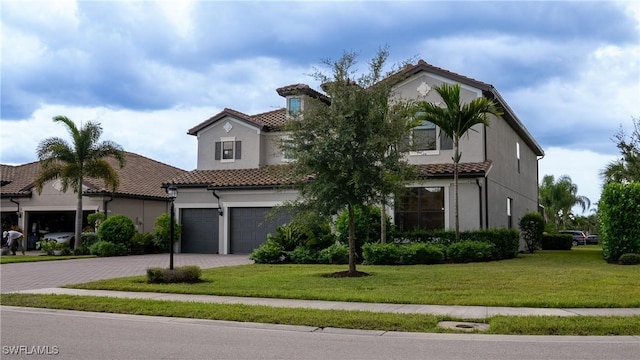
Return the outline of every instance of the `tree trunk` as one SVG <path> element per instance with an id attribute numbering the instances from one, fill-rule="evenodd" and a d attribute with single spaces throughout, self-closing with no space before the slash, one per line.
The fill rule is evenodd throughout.
<path id="1" fill-rule="evenodd" d="M 458 137 L 456 136 L 454 140 L 454 145 L 455 149 L 454 156 L 454 195 L 455 217 L 455 234 L 456 242 L 460 242 L 459 221 L 459 207 L 458 184 L 458 165 L 460 158 L 458 143 Z"/>
<path id="2" fill-rule="evenodd" d="M 381 243 L 385 245 L 387 237 L 386 234 L 386 201 L 383 197 L 381 204 Z"/>
<path id="3" fill-rule="evenodd" d="M 355 259 L 356 261 L 355 240 L 355 229 L 354 212 L 353 208 L 350 204 L 348 207 L 349 223 L 349 271 L 348 269 L 349 275 L 355 276 L 356 272 L 356 266 Z"/>
<path id="4" fill-rule="evenodd" d="M 83 192 L 82 185 L 83 180 L 84 179 L 80 178 L 78 187 L 77 192 L 77 204 L 75 220 L 75 235 L 74 248 L 78 248 L 82 246 L 82 237 L 81 239 L 83 220 L 83 197 L 82 190 Z"/>

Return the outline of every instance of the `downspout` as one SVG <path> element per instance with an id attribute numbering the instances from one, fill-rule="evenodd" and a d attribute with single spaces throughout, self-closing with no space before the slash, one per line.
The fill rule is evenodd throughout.
<path id="1" fill-rule="evenodd" d="M 104 211 L 105 219 L 108 217 L 108 203 L 113 201 L 113 197 L 114 196 L 110 195 L 110 199 L 103 202 Z"/>
<path id="2" fill-rule="evenodd" d="M 483 210 L 482 193 L 482 186 L 478 178 L 476 178 L 476 183 L 478 187 L 479 203 L 479 223 L 480 229 L 483 229 L 482 215 Z"/>
<path id="3" fill-rule="evenodd" d="M 489 217 L 489 213 L 488 202 L 489 204 L 488 195 L 488 183 L 489 185 L 488 177 L 485 176 L 485 187 L 484 185 L 485 193 L 485 229 L 489 229 L 489 220 L 488 215 Z"/>
<path id="4" fill-rule="evenodd" d="M 220 202 L 220 198 L 219 195 L 216 194 L 215 189 L 211 189 L 212 193 L 213 196 L 217 199 L 218 203 L 218 212 L 219 216 L 223 216 L 223 212 L 222 207 Z"/>
<path id="5" fill-rule="evenodd" d="M 17 205 L 17 209 L 16 214 L 18 219 L 17 224 L 20 228 L 24 228 L 20 223 L 21 214 L 20 209 L 20 204 L 17 200 L 16 202 L 12 197 L 9 198 L 10 202 L 11 202 Z M 24 232 L 24 229 L 23 230 Z"/>

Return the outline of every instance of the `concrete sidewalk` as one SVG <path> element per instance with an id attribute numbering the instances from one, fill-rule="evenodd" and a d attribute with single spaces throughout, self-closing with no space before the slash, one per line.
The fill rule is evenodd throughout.
<path id="1" fill-rule="evenodd" d="M 640 316 L 640 308 L 535 308 L 513 307 L 461 306 L 425 305 L 373 303 L 327 301 L 240 297 L 159 293 L 147 292 L 133 292 L 98 290 L 90 290 L 59 288 L 42 288 L 44 289 L 24 290 L 14 291 L 14 293 L 33 294 L 55 294 L 110 297 L 136 299 L 144 299 L 168 301 L 199 302 L 205 303 L 258 305 L 278 307 L 316 309 L 329 310 L 350 310 L 410 314 L 425 314 L 442 315 L 465 319 L 481 319 L 497 315 L 516 316 Z"/>

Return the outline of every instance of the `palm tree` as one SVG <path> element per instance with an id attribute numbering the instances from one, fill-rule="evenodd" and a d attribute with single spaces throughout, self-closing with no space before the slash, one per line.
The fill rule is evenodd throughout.
<path id="1" fill-rule="evenodd" d="M 453 142 L 454 154 L 453 158 L 454 168 L 455 210 L 455 225 L 456 241 L 460 241 L 459 224 L 458 173 L 458 165 L 461 159 L 462 154 L 459 150 L 459 140 L 464 135 L 475 125 L 480 124 L 489 125 L 488 113 L 498 117 L 502 115 L 502 112 L 493 101 L 485 97 L 477 98 L 468 103 L 463 104 L 461 101 L 459 84 L 450 85 L 445 83 L 434 88 L 447 106 L 443 108 L 431 102 L 423 101 L 418 104 L 418 109 L 421 112 L 417 119 L 429 121 L 439 127 L 441 132 L 445 134 L 451 138 Z"/>
<path id="2" fill-rule="evenodd" d="M 562 229 L 566 229 L 568 219 L 572 208 L 577 205 L 583 208 L 583 212 L 591 206 L 591 202 L 586 196 L 578 195 L 578 189 L 577 185 L 573 183 L 571 179 L 568 175 L 564 175 L 555 180 L 553 175 L 545 175 L 539 188 L 540 203 L 549 211 L 545 211 L 549 221 L 552 221 L 556 227 L 562 225 Z"/>
<path id="3" fill-rule="evenodd" d="M 35 187 L 40 195 L 45 182 L 55 179 L 61 179 L 61 190 L 66 192 L 70 187 L 77 195 L 77 205 L 75 221 L 75 248 L 81 247 L 82 243 L 81 234 L 83 221 L 82 192 L 83 178 L 91 177 L 103 180 L 108 188 L 115 192 L 119 183 L 118 175 L 114 168 L 104 158 L 114 157 L 118 162 L 121 169 L 124 165 L 125 160 L 124 151 L 120 145 L 110 141 L 98 142 L 102 132 L 102 128 L 99 123 L 90 121 L 79 129 L 69 118 L 62 116 L 55 116 L 52 121 L 64 123 L 73 139 L 71 144 L 58 137 L 47 138 L 40 143 L 37 148 L 37 155 L 40 161 L 40 171 L 34 181 Z"/>

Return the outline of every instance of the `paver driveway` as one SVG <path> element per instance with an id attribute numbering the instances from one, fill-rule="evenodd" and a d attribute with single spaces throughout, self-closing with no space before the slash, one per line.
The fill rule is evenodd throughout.
<path id="1" fill-rule="evenodd" d="M 0 266 L 0 292 L 56 287 L 96 280 L 129 276 L 144 275 L 148 267 L 169 267 L 169 254 L 154 254 L 147 255 L 80 259 L 24 263 L 4 264 Z M 215 267 L 248 264 L 253 262 L 245 255 L 181 254 L 174 254 L 174 266 L 196 265 L 203 269 Z"/>

